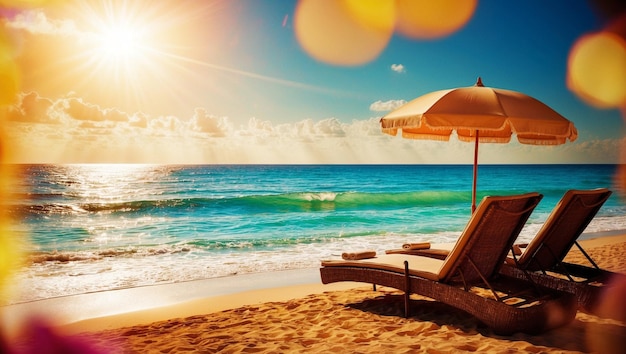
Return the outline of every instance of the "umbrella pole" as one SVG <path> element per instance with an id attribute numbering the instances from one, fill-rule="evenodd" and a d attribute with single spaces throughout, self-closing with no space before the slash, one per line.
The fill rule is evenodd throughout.
<path id="1" fill-rule="evenodd" d="M 471 210 L 472 214 L 473 214 L 476 208 L 476 200 L 477 178 L 478 156 L 479 133 L 476 129 L 475 136 L 474 156 L 473 175 L 472 200 Z"/>

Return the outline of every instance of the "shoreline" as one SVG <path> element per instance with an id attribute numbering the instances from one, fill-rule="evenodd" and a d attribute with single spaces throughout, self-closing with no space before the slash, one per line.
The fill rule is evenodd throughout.
<path id="1" fill-rule="evenodd" d="M 587 241 L 595 239 L 604 238 L 609 238 L 615 236 L 617 236 L 626 235 L 626 229 L 617 229 L 615 230 L 602 231 L 594 232 L 586 232 L 582 233 L 578 239 L 578 241 Z"/>
<path id="2" fill-rule="evenodd" d="M 271 293 L 276 289 L 300 288 L 304 289 L 311 288 L 310 292 L 296 291 L 294 295 L 313 293 L 322 289 L 315 289 L 317 285 L 322 286 L 319 276 L 319 268 L 310 268 L 238 275 L 170 283 L 155 284 L 119 289 L 106 290 L 81 294 L 69 295 L 8 305 L 0 307 L 0 325 L 11 334 L 16 333 L 23 324 L 23 320 L 38 316 L 54 320 L 54 326 L 80 327 L 77 323 L 87 322 L 94 323 L 107 318 L 131 314 L 148 312 L 197 301 L 215 299 L 215 306 L 211 305 L 217 311 L 232 307 L 228 305 L 219 305 L 234 295 L 247 294 L 253 299 L 255 295 L 268 298 L 263 292 Z M 104 326 L 102 329 L 98 324 L 90 326 L 97 330 L 115 327 Z M 336 284 L 337 289 L 349 288 L 344 284 Z M 153 316 L 147 316 L 163 319 L 161 315 Z"/>
<path id="3" fill-rule="evenodd" d="M 214 295 L 220 295 L 220 291 L 226 291 L 230 293 L 249 290 L 259 288 L 243 284 L 241 285 L 234 284 L 233 279 L 241 279 L 249 277 L 262 277 L 266 274 L 269 275 L 274 274 L 278 275 L 285 274 L 287 281 L 282 281 L 277 284 L 273 277 L 269 277 L 271 280 L 272 287 L 277 287 L 301 284 L 306 283 L 299 280 L 292 282 L 294 278 L 303 276 L 314 282 L 319 279 L 318 267 L 302 268 L 257 272 L 227 275 L 206 278 L 176 281 L 169 281 L 125 287 L 113 288 L 79 293 L 27 300 L 0 305 L 0 310 L 5 307 L 18 306 L 67 298 L 83 296 L 108 292 L 127 291 L 125 290 L 164 286 L 166 287 L 187 284 L 194 286 L 193 284 L 216 281 L 220 289 L 219 280 L 224 280 L 228 283 L 222 290 L 218 290 Z M 581 241 L 588 241 L 600 238 L 608 238 L 616 236 L 626 235 L 626 229 L 613 230 L 582 233 L 578 240 Z M 455 244 L 450 242 L 433 244 L 433 248 L 449 246 Z M 258 283 L 253 278 L 251 283 Z M 232 290 L 225 290 L 230 287 Z M 302 273 L 300 274 L 290 274 L 292 273 Z"/>
<path id="4" fill-rule="evenodd" d="M 22 327 L 32 318 L 43 318 L 62 333 L 67 334 L 113 332 L 127 328 L 149 327 L 153 324 L 178 320 L 183 321 L 187 318 L 201 316 L 221 316 L 228 311 L 236 311 L 252 306 L 262 306 L 279 302 L 308 301 L 337 292 L 346 296 L 363 295 L 367 298 L 375 294 L 383 295 L 391 289 L 375 293 L 371 293 L 371 284 L 346 282 L 323 285 L 319 278 L 319 268 L 264 273 L 257 273 L 176 283 L 160 284 L 61 297 L 0 307 L 0 322 L 7 338 L 14 338 L 18 336 Z M 620 234 L 582 239 L 581 243 L 587 250 L 592 248 L 617 245 L 622 248 L 626 243 L 626 231 Z"/>

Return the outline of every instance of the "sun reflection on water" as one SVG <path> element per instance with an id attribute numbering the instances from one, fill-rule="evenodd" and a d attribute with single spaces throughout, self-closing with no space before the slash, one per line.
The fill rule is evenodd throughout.
<path id="1" fill-rule="evenodd" d="M 159 193 L 151 188 L 151 182 L 169 172 L 157 165 L 129 164 L 85 164 L 83 165 L 64 165 L 58 172 L 58 183 L 64 183 L 68 188 L 71 195 L 94 203 L 101 202 L 123 201 L 130 198 L 134 199 L 139 195 L 145 194 L 149 195 Z"/>
<path id="2" fill-rule="evenodd" d="M 141 164 L 73 164 L 69 165 L 47 165 L 45 175 L 40 179 L 41 189 L 37 193 L 52 196 L 44 204 L 56 206 L 60 211 L 54 217 L 59 219 L 57 225 L 68 230 L 59 241 L 67 248 L 73 242 L 79 247 L 86 247 L 90 244 L 97 248 L 122 247 L 139 244 L 150 238 L 151 226 L 155 221 L 153 215 L 142 215 L 143 206 L 161 198 L 164 194 L 168 193 L 166 179 L 171 178 L 176 182 L 176 177 L 171 175 L 177 168 L 172 166 Z M 135 231 L 129 233 L 130 228 Z M 133 213 L 128 215 L 127 210 Z"/>

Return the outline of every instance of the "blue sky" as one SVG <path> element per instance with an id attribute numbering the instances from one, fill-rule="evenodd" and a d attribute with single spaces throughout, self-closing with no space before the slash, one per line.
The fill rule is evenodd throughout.
<path id="1" fill-rule="evenodd" d="M 298 1 L 248 0 L 214 1 L 104 1 L 57 1 L 42 7 L 3 9 L 3 28 L 15 50 L 15 61 L 21 72 L 21 85 L 16 103 L 8 109 L 8 138 L 15 146 L 12 162 L 238 163 L 471 163 L 471 145 L 453 140 L 448 143 L 404 140 L 380 134 L 378 119 L 388 111 L 374 110 L 377 102 L 407 101 L 431 91 L 473 85 L 479 75 L 487 86 L 521 91 L 542 101 L 575 123 L 580 135 L 578 141 L 557 147 L 487 144 L 480 149 L 482 163 L 606 163 L 625 162 L 620 151 L 625 129 L 619 109 L 596 109 L 580 99 L 566 87 L 567 56 L 576 40 L 586 33 L 600 30 L 605 23 L 587 1 L 511 1 L 481 0 L 469 22 L 458 31 L 446 37 L 427 40 L 412 39 L 395 34 L 374 59 L 356 66 L 334 65 L 317 60 L 305 51 L 295 35 L 294 20 Z"/>

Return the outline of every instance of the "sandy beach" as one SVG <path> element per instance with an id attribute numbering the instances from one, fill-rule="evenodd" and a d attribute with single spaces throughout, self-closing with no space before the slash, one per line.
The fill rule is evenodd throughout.
<path id="1" fill-rule="evenodd" d="M 621 313 L 622 321 L 607 319 L 579 312 L 573 322 L 566 326 L 540 335 L 517 334 L 510 336 L 496 335 L 472 317 L 453 308 L 412 294 L 412 315 L 408 319 L 403 317 L 402 293 L 394 289 L 379 287 L 375 292 L 369 285 L 357 283 L 341 283 L 328 285 L 312 282 L 293 286 L 245 290 L 204 298 L 200 297 L 167 305 L 161 304 L 135 311 L 126 308 L 120 313 L 78 320 L 59 316 L 35 322 L 54 338 L 57 345 L 74 345 L 97 352 L 116 353 L 138 353 L 211 352 L 240 353 L 328 352 L 355 353 L 386 352 L 401 353 L 424 352 L 434 353 L 461 352 L 492 352 L 496 353 L 527 352 L 537 353 L 620 352 L 618 344 L 626 342 L 626 307 L 623 302 L 626 285 L 620 286 L 617 294 L 607 294 L 602 304 L 604 311 Z M 616 235 L 582 241 L 584 247 L 603 269 L 626 273 L 626 235 Z M 6 341 L 20 349 L 28 343 L 18 337 L 26 332 L 23 325 Z M 580 251 L 571 251 L 567 260 L 571 262 L 584 262 Z M 6 324 L 8 314 L 6 307 L 2 313 Z"/>

